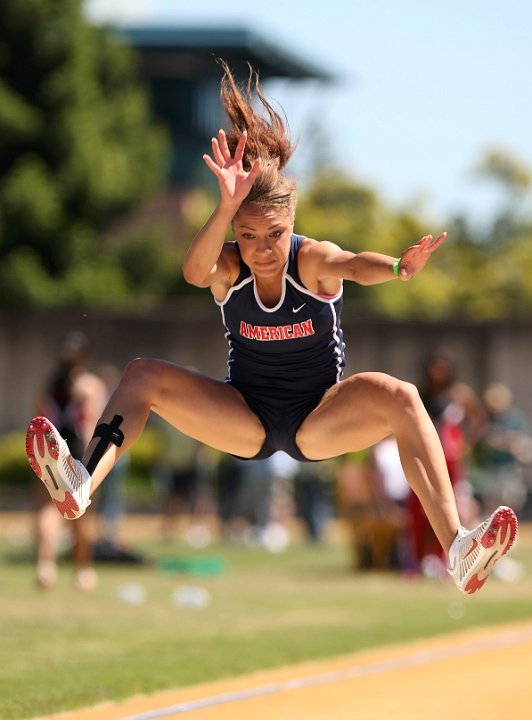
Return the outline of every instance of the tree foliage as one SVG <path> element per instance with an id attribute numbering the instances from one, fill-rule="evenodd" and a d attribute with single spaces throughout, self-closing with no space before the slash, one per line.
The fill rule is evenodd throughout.
<path id="1" fill-rule="evenodd" d="M 495 148 L 487 152 L 477 167 L 478 179 L 494 183 L 498 188 L 501 200 L 500 207 L 493 220 L 487 228 L 476 228 L 463 218 L 456 218 L 449 228 L 452 239 L 448 249 L 448 259 L 456 278 L 453 306 L 454 314 L 462 314 L 479 321 L 512 317 L 518 319 L 529 319 L 532 309 L 532 221 L 529 210 L 530 190 L 532 186 L 532 173 L 520 159 L 505 151 Z"/>
<path id="2" fill-rule="evenodd" d="M 481 321 L 511 317 L 529 317 L 532 310 L 532 223 L 524 208 L 531 176 L 527 168 L 502 151 L 490 151 L 479 165 L 479 173 L 483 179 L 498 183 L 502 200 L 502 209 L 488 228 L 481 230 L 463 218 L 450 219 L 447 227 L 437 227 L 415 213 L 388 208 L 372 189 L 330 170 L 316 177 L 300 201 L 296 225 L 302 233 L 320 240 L 330 240 L 354 252 L 373 250 L 397 257 L 407 247 L 427 233 L 437 235 L 446 228 L 449 237 L 422 272 L 408 283 L 393 283 L 365 288 L 346 282 L 345 298 L 355 302 L 360 312 L 392 318 L 455 318 Z"/>
<path id="3" fill-rule="evenodd" d="M 297 218 L 297 226 L 303 234 L 319 240 L 329 240 L 352 252 L 370 250 L 398 257 L 404 249 L 429 232 L 438 235 L 441 229 L 426 226 L 420 218 L 407 211 L 393 211 L 382 202 L 375 191 L 335 172 L 329 170 L 316 178 L 300 201 Z M 361 313 L 392 317 L 416 316 L 437 318 L 448 315 L 453 281 L 442 266 L 446 250 L 438 250 L 439 260 L 431 262 L 415 280 L 408 283 L 394 283 L 365 287 L 352 283 L 346 283 L 344 292 L 346 299 L 355 302 Z"/>
<path id="4" fill-rule="evenodd" d="M 109 32 L 89 25 L 82 16 L 82 0 L 2 0 L 0 7 L 0 295 L 3 304 L 29 307 L 66 304 L 105 304 L 137 292 L 130 277 L 106 245 L 103 231 L 113 219 L 127 212 L 159 186 L 164 176 L 164 134 L 152 125 L 147 94 L 139 83 L 134 53 Z"/>

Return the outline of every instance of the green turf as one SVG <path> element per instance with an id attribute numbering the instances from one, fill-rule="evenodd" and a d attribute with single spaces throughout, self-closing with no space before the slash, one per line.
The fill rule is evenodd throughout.
<path id="1" fill-rule="evenodd" d="M 5 720 L 25 719 L 152 691 L 227 677 L 285 664 L 333 656 L 381 644 L 395 643 L 476 626 L 494 624 L 532 617 L 532 562 L 528 544 L 522 540 L 511 556 L 527 565 L 526 578 L 513 585 L 492 578 L 480 594 L 470 598 L 459 593 L 452 585 L 428 580 L 412 581 L 390 574 L 354 574 L 350 569 L 347 549 L 340 545 L 319 546 L 293 545 L 284 553 L 273 555 L 264 550 L 218 544 L 203 551 L 194 551 L 184 545 L 141 544 L 137 546 L 151 562 L 145 567 L 98 566 L 100 582 L 96 592 L 84 596 L 71 587 L 71 567 L 61 566 L 59 585 L 52 591 L 40 592 L 34 587 L 31 548 L 0 545 L 1 578 L 0 583 L 0 719 Z M 217 571 L 195 576 L 161 572 L 159 561 L 171 557 L 186 561 L 203 558 L 203 565 Z M 203 609 L 177 606 L 171 599 L 177 589 L 192 585 L 208 590 L 212 602 Z M 128 584 L 140 585 L 147 597 L 143 605 L 126 604 L 116 596 Z"/>

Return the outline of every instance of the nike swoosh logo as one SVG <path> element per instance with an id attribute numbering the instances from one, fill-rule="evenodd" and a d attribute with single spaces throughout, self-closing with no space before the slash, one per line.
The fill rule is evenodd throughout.
<path id="1" fill-rule="evenodd" d="M 294 314 L 300 311 L 306 304 L 307 303 L 303 303 L 302 305 L 297 308 L 293 307 L 292 309 Z"/>
<path id="2" fill-rule="evenodd" d="M 465 560 L 471 553 L 475 551 L 478 546 L 478 542 L 475 538 L 472 543 L 472 545 L 470 549 L 466 554 L 463 559 Z"/>

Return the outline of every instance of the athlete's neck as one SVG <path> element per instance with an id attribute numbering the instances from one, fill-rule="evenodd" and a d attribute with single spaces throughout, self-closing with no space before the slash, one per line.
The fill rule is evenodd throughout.
<path id="1" fill-rule="evenodd" d="M 275 307 L 279 302 L 281 298 L 283 289 L 283 274 L 277 276 L 264 278 L 254 276 L 256 291 L 263 305 L 269 308 Z"/>

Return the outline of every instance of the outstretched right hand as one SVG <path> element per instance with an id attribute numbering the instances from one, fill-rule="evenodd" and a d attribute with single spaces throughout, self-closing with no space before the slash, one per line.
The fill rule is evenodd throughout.
<path id="1" fill-rule="evenodd" d="M 249 193 L 254 182 L 260 170 L 260 159 L 256 159 L 250 171 L 245 171 L 242 164 L 242 159 L 247 139 L 247 134 L 246 130 L 241 135 L 233 157 L 231 156 L 228 146 L 225 132 L 220 130 L 217 138 L 212 139 L 213 160 L 209 155 L 205 154 L 203 158 L 206 164 L 217 177 L 222 201 L 238 207 Z"/>

